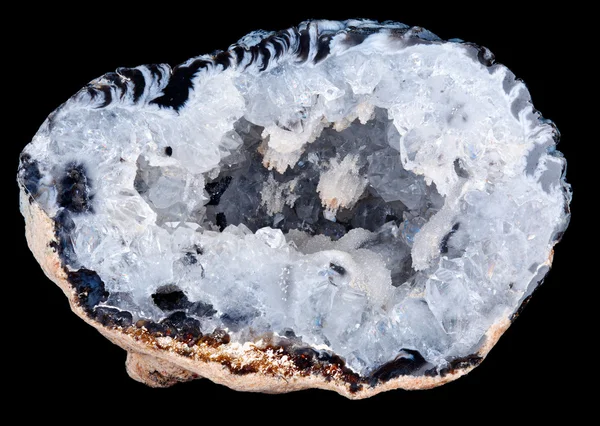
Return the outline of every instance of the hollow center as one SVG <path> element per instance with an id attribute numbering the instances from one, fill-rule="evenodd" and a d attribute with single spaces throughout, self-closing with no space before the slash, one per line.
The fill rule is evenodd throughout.
<path id="1" fill-rule="evenodd" d="M 412 274 L 410 249 L 415 235 L 426 221 L 443 206 L 444 200 L 438 193 L 434 185 L 428 186 L 423 178 L 403 168 L 400 155 L 400 135 L 384 109 L 377 108 L 369 121 L 363 124 L 356 120 L 340 132 L 327 126 L 314 142 L 307 144 L 298 161 L 283 173 L 268 169 L 264 155 L 268 139 L 263 137 L 263 128 L 253 124 L 243 118 L 236 122 L 234 128 L 224 139 L 221 149 L 224 153 L 218 169 L 204 174 L 204 200 L 191 208 L 185 198 L 188 184 L 171 173 L 167 168 L 152 167 L 141 157 L 139 161 L 135 187 L 158 214 L 157 222 L 167 227 L 181 220 L 194 222 L 206 229 L 224 230 L 228 225 L 243 225 L 254 233 L 262 228 L 279 229 L 291 239 L 290 230 L 300 231 L 311 236 L 322 235 L 336 241 L 355 228 L 372 232 L 370 236 L 362 241 L 360 246 L 380 255 L 391 274 L 393 286 L 401 286 Z M 166 156 L 176 155 L 171 147 L 166 147 Z"/>

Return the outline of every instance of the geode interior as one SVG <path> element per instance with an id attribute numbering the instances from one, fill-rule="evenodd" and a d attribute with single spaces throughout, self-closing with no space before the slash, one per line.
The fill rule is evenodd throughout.
<path id="1" fill-rule="evenodd" d="M 549 269 L 552 248 L 568 224 L 570 188 L 564 179 L 565 160 L 555 148 L 558 131 L 533 108 L 526 87 L 505 67 L 495 63 L 489 50 L 459 41 L 444 42 L 428 31 L 399 24 L 354 20 L 342 22 L 310 21 L 281 32 L 254 31 L 224 52 L 196 57 L 171 70 L 166 64 L 124 68 L 96 79 L 51 114 L 22 154 L 18 177 L 23 190 L 56 222 L 57 250 L 88 316 L 113 325 L 151 328 L 167 336 L 183 332 L 196 337 L 223 329 L 234 343 L 255 342 L 272 335 L 339 356 L 349 369 L 365 378 L 393 360 L 408 359 L 416 367 L 401 374 L 441 371 L 452 362 L 477 352 L 488 329 L 500 319 L 509 318 L 532 292 Z"/>

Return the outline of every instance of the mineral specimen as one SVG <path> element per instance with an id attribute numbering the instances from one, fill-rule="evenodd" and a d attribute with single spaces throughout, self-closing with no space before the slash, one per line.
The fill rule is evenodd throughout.
<path id="1" fill-rule="evenodd" d="M 281 392 L 310 387 L 331 389 L 352 398 L 366 397 L 390 388 L 430 388 L 464 375 L 484 358 L 550 268 L 553 247 L 568 224 L 570 189 L 564 178 L 565 160 L 556 149 L 558 130 L 533 109 L 527 88 L 485 48 L 456 40 L 445 42 L 426 30 L 397 23 L 351 20 L 342 22 L 310 21 L 280 32 L 255 31 L 220 53 L 196 57 L 172 69 L 167 64 L 122 68 L 94 80 L 49 116 L 22 154 L 18 174 L 29 245 L 44 271 L 67 293 L 74 311 L 129 353 L 127 368 L 132 377 L 157 387 L 202 376 L 236 389 Z"/>

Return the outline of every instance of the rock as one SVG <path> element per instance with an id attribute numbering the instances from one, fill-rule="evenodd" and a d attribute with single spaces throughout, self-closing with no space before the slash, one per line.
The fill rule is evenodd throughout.
<path id="1" fill-rule="evenodd" d="M 363 398 L 393 388 L 425 389 L 454 380 L 479 365 L 551 267 L 553 247 L 568 226 L 571 192 L 564 175 L 566 161 L 555 148 L 558 130 L 533 108 L 526 87 L 486 49 L 458 41 L 445 42 L 421 28 L 362 20 L 342 21 L 308 21 L 282 32 L 253 32 L 224 52 L 194 58 L 173 69 L 164 64 L 117 70 L 94 80 L 49 116 L 21 156 L 18 178 L 29 246 L 47 275 L 65 291 L 75 312 L 128 352 L 127 369 L 131 376 L 154 387 L 204 377 L 242 391 L 286 392 L 311 387 L 334 390 L 351 398 Z"/>

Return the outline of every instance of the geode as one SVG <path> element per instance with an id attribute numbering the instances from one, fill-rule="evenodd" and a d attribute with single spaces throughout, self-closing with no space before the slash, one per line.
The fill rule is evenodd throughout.
<path id="1" fill-rule="evenodd" d="M 549 271 L 554 245 L 568 225 L 571 190 L 565 179 L 565 158 L 555 149 L 559 131 L 533 108 L 527 88 L 485 48 L 458 40 L 444 41 L 425 29 L 389 22 L 319 20 L 278 32 L 255 31 L 224 51 L 193 58 L 172 69 L 167 64 L 122 68 L 95 79 L 50 115 L 21 155 L 18 176 L 28 244 L 46 274 L 66 292 L 74 312 L 128 352 L 127 370 L 133 378 L 158 387 L 203 376 L 238 390 L 285 392 L 311 387 L 329 389 L 354 399 L 395 388 L 426 389 L 457 379 L 480 363 Z"/>

